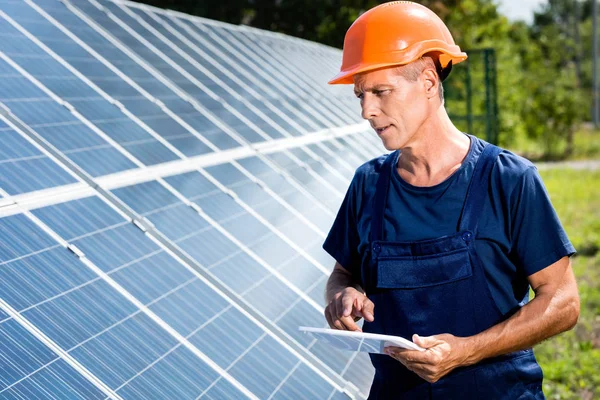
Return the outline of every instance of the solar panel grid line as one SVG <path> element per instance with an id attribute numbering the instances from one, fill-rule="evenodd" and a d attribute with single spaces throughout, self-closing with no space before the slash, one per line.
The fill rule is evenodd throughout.
<path id="1" fill-rule="evenodd" d="M 49 55 L 63 66 L 78 78 L 84 82 L 103 98 L 110 103 L 114 105 L 126 116 L 133 121 L 156 140 L 173 152 L 181 154 L 178 149 L 156 132 L 140 119 L 126 108 L 122 103 L 115 99 L 90 80 L 78 70 L 73 67 L 61 57 L 21 26 L 14 21 L 13 26 L 18 27 L 21 32 L 45 51 Z"/>
<path id="2" fill-rule="evenodd" d="M 367 160 L 379 155 L 383 154 L 381 152 L 387 151 L 382 145 L 381 141 L 375 145 L 375 143 L 368 140 L 363 136 L 369 135 L 373 136 L 371 132 L 365 132 L 364 135 L 357 135 L 354 137 L 348 138 L 348 142 L 352 145 L 353 148 L 361 149 Z"/>
<path id="3" fill-rule="evenodd" d="M 281 71 L 275 68 L 272 63 L 265 63 L 264 60 L 259 58 L 257 50 L 258 48 L 251 43 L 242 44 L 237 36 L 235 39 L 231 37 L 228 43 L 222 37 L 206 27 L 206 24 L 199 23 L 190 19 L 190 23 L 203 32 L 211 36 L 212 39 L 219 43 L 225 48 L 230 50 L 230 53 L 235 54 L 245 65 L 251 57 L 255 62 L 255 65 L 261 64 L 263 68 L 255 68 L 256 72 L 263 76 L 266 80 L 271 81 L 273 77 L 281 75 Z M 302 86 L 297 84 L 295 79 L 279 79 L 278 84 L 289 89 L 302 94 L 299 99 L 314 97 L 314 95 L 306 91 Z M 179 26 L 187 31 L 190 31 L 189 26 L 181 21 L 184 18 L 178 18 L 176 13 L 166 10 L 165 14 L 169 19 Z M 306 104 L 304 101 L 300 104 L 306 109 L 310 109 L 311 116 L 312 115 L 323 123 L 327 125 L 327 120 L 312 108 L 310 104 Z M 319 102 L 327 99 L 327 105 L 329 112 L 336 108 L 327 96 L 318 96 Z M 221 31 L 225 30 L 231 32 L 235 31 L 235 27 L 218 27 Z M 332 122 L 337 125 L 343 125 L 344 123 L 340 118 Z M 261 57 L 268 57 L 269 55 L 261 52 Z M 240 52 L 246 54 L 243 58 Z M 332 113 L 327 114 L 331 119 Z M 254 51 L 250 50 L 252 46 Z M 230 46 L 235 46 L 235 49 Z"/>
<path id="4" fill-rule="evenodd" d="M 282 55 L 285 53 L 290 53 L 293 55 L 296 53 L 300 54 L 307 58 L 311 58 L 320 61 L 317 63 L 307 63 L 302 65 L 303 69 L 299 70 L 297 66 L 292 63 L 288 68 L 296 74 L 304 74 L 305 79 L 311 81 L 313 85 L 317 85 L 317 89 L 321 92 L 325 91 L 325 87 L 322 84 L 323 77 L 327 77 L 332 75 L 339 69 L 337 64 L 326 69 L 323 69 L 325 61 L 324 57 L 318 55 L 313 52 L 307 52 L 305 46 L 297 46 L 284 39 L 274 39 L 261 41 L 253 39 L 262 35 L 254 34 L 243 27 L 239 27 L 247 33 L 248 37 L 254 40 L 257 44 L 265 49 L 277 54 Z M 347 93 L 347 97 L 352 95 L 348 88 L 340 87 L 330 87 L 327 92 L 343 93 Z M 341 51 L 335 56 L 336 60 L 341 58 Z M 301 79 L 303 75 L 299 75 Z M 315 71 L 321 71 L 318 73 Z"/>
<path id="5" fill-rule="evenodd" d="M 260 69 L 253 68 L 252 64 L 246 64 L 247 68 L 242 68 L 239 63 L 233 61 L 219 49 L 203 38 L 183 23 L 178 24 L 172 19 L 168 19 L 173 23 L 183 30 L 195 40 L 208 48 L 214 53 L 219 54 L 222 60 L 225 60 L 230 68 L 246 78 L 254 80 L 254 83 L 262 92 L 267 94 L 267 99 L 247 85 L 233 73 L 227 74 L 231 79 L 247 89 L 257 100 L 261 100 L 279 115 L 301 132 L 306 132 L 306 130 L 295 122 L 294 119 L 290 118 L 271 103 L 268 99 L 273 99 L 278 101 L 278 105 L 284 107 L 291 112 L 298 118 L 315 130 L 319 129 L 317 125 L 303 113 L 293 107 L 287 102 L 285 98 L 279 95 L 272 89 L 254 78 L 248 71 L 250 69 L 259 74 Z M 145 10 L 145 13 L 158 22 L 190 47 L 196 51 L 202 56 L 203 54 L 199 48 L 187 38 L 170 26 L 168 22 L 161 18 L 156 14 Z M 223 65 L 210 56 L 202 58 L 216 65 Z M 223 73 L 228 73 L 229 69 L 223 69 Z M 226 44 L 222 41 L 221 45 Z"/>
<path id="6" fill-rule="evenodd" d="M 27 373 L 20 378 L 7 385 L 0 391 L 0 395 L 7 392 L 12 392 L 3 396 L 8 398 L 17 399 L 30 400 L 38 397 L 39 391 L 44 392 L 46 398 L 51 398 L 53 393 L 47 391 L 55 389 L 59 386 L 69 385 L 65 378 L 72 378 L 62 376 L 53 371 L 49 372 L 51 380 L 45 378 L 49 387 L 43 387 L 39 381 L 34 384 L 35 388 L 16 388 L 26 381 L 31 380 L 47 371 L 62 360 L 59 355 L 51 361 Z M 7 353 L 0 354 L 0 361 L 7 367 L 22 372 L 19 368 L 16 351 L 22 354 L 24 353 L 38 361 L 40 360 L 30 353 L 31 339 L 21 336 L 17 339 L 5 331 L 2 332 L 3 348 Z M 84 396 L 92 393 L 82 393 L 73 387 L 69 387 L 69 396 L 72 398 L 88 399 Z M 10 317 L 6 317 L 0 324 L 7 324 L 15 320 Z M 28 334 L 35 340 L 39 340 L 32 335 L 21 325 L 17 325 L 25 331 L 18 332 Z M 88 380 L 78 372 L 74 371 L 78 377 L 87 381 L 92 385 L 94 384 Z M 11 348 L 12 352 L 8 354 L 7 348 Z M 105 395 L 104 400 L 112 398 Z M 50 348 L 46 346 L 48 352 L 52 352 Z M 31 389 L 36 389 L 37 393 L 33 393 Z M 97 393 L 101 393 L 99 388 Z M 26 391 L 29 393 L 22 393 Z"/>
<path id="7" fill-rule="evenodd" d="M 115 3 L 117 6 L 146 29 L 156 36 L 185 59 L 192 65 L 206 75 L 236 99 L 241 101 L 245 99 L 209 70 L 201 64 L 196 61 L 193 57 L 149 24 L 141 17 L 122 5 Z M 151 14 L 146 13 L 149 17 L 153 18 L 156 22 L 164 26 L 169 32 L 175 36 L 189 47 L 193 49 L 202 59 L 218 65 L 212 57 L 196 46 L 178 32 L 173 30 L 170 26 L 165 25 L 163 21 Z M 237 83 L 241 85 L 241 81 L 227 70 L 223 70 L 222 72 Z M 248 92 L 252 94 L 258 100 L 264 100 L 261 95 L 250 88 L 246 88 Z"/>
<path id="8" fill-rule="evenodd" d="M 72 38 L 76 38 L 76 36 L 72 34 L 72 33 L 61 26 L 54 20 L 42 10 L 38 7 L 33 4 L 30 4 L 33 6 L 41 13 L 53 22 L 53 23 L 58 24 L 58 26 L 62 28 L 63 32 L 65 32 L 69 34 Z M 109 63 L 105 60 L 104 59 L 105 64 L 106 64 L 110 65 L 113 69 L 114 70 L 118 71 L 121 75 L 123 75 L 119 70 L 112 66 L 113 65 Z M 204 140 L 204 142 L 208 144 L 209 146 L 212 145 L 210 142 L 205 140 L 201 135 L 197 134 L 196 135 L 196 136 Z M 268 160 L 266 158 L 262 159 L 266 162 L 268 162 Z M 153 99 L 154 100 L 160 102 L 159 100 Z M 188 126 L 187 129 L 192 128 Z M 27 0 L 28 3 L 31 3 L 29 2 L 31 1 Z M 102 57 L 98 55 L 97 55 L 97 57 Z M 93 51 L 91 48 L 89 50 Z M 166 107 L 164 108 L 168 110 Z M 292 181 L 292 182 L 296 183 L 293 181 Z M 210 146 L 213 147 L 215 146 Z"/>
<path id="9" fill-rule="evenodd" d="M 111 0 L 113 3 L 118 4 L 116 3 L 122 4 L 128 7 L 135 8 L 143 10 L 148 10 L 152 12 L 167 12 L 172 13 L 179 17 L 188 19 L 193 20 L 200 20 L 204 23 L 216 26 L 223 26 L 234 27 L 239 26 L 231 23 L 206 18 L 199 16 L 188 14 L 178 11 L 170 9 L 164 9 L 153 6 L 148 4 L 135 2 L 126 0 Z"/>
<path id="10" fill-rule="evenodd" d="M 37 151 L 41 153 L 43 157 L 47 158 L 55 163 L 59 166 L 57 159 L 55 159 L 53 155 L 42 148 L 36 146 L 35 142 L 25 135 L 18 136 L 25 141 Z M 13 124 L 6 120 L 6 116 L 10 113 L 10 109 L 0 102 L 0 120 L 7 124 L 11 128 L 18 134 L 18 127 L 14 126 Z M 68 175 L 75 180 L 78 181 L 78 177 L 66 168 L 61 167 L 60 171 Z"/>
<path id="11" fill-rule="evenodd" d="M 183 100 L 192 105 L 195 110 L 234 140 L 244 147 L 249 142 L 233 129 L 216 117 L 195 99 L 165 76 L 150 65 L 127 46 L 123 44 L 92 19 L 78 9 L 67 0 L 61 2 L 74 14 L 89 25 L 93 29 L 121 51 L 129 56 L 134 61 L 146 71 L 176 94 Z M 212 92 L 205 93 L 214 99 L 217 100 L 221 99 Z M 162 105 L 166 107 L 162 101 L 158 100 Z M 232 113 L 237 117 L 240 113 Z"/>
<path id="12" fill-rule="evenodd" d="M 142 37 L 133 29 L 126 24 L 118 17 L 113 14 L 102 5 L 104 11 L 115 21 L 122 27 L 152 50 L 171 65 L 177 66 L 177 69 L 185 71 L 183 75 L 190 80 L 190 74 L 184 69 L 180 67 L 164 53 Z M 133 18 L 140 23 L 140 25 L 156 36 L 185 59 L 197 68 L 199 64 L 191 57 L 145 21 L 136 16 Z M 278 132 L 284 136 L 290 136 L 287 132 L 268 116 L 250 102 L 246 101 L 246 99 L 240 96 L 231 88 L 223 82 L 220 86 L 228 87 L 230 92 L 233 92 L 235 96 L 239 97 L 239 100 L 271 126 L 275 128 Z M 354 172 L 354 169 L 342 160 L 338 161 L 349 170 Z M 315 153 L 308 148 L 303 150 L 313 157 L 317 157 Z M 320 159 L 322 164 L 329 168 L 329 164 L 321 158 Z M 102 6 L 95 0 L 90 0 L 91 3 L 97 6 Z M 194 83 L 199 82 L 193 77 L 191 78 Z M 210 74 L 211 79 L 215 80 L 214 75 Z M 333 173 L 338 174 L 337 170 L 332 169 Z M 329 149 L 322 149 L 327 153 Z M 264 131 L 264 135 L 268 136 Z M 247 85 L 242 86 L 247 88 Z"/>
<path id="13" fill-rule="evenodd" d="M 377 148 L 372 142 L 368 141 L 361 135 L 357 135 L 351 138 L 346 138 L 340 139 L 346 142 L 354 148 L 361 151 L 361 153 L 366 157 L 372 157 L 373 153 L 380 153 L 384 148 Z M 364 134 L 373 134 L 365 129 Z"/>
<path id="14" fill-rule="evenodd" d="M 148 232 L 150 232 L 157 236 L 158 237 L 162 237 L 162 234 L 159 232 L 158 232 L 151 227 L 149 227 L 148 230 Z M 140 220 L 142 218 L 137 217 L 134 215 L 129 218 L 133 219 L 137 219 Z M 322 371 L 318 370 L 319 373 L 322 373 L 320 372 Z M 163 240 L 165 239 L 163 236 Z"/>
<path id="15" fill-rule="evenodd" d="M 193 257 L 188 254 L 182 249 L 167 238 L 159 231 L 150 228 L 146 233 L 149 238 L 206 283 L 211 289 L 220 294 L 230 302 L 231 306 L 235 308 L 257 325 L 299 359 L 303 361 L 308 367 L 324 379 L 340 390 L 347 391 L 351 393 L 357 393 L 358 389 L 349 384 L 345 381 L 336 373 L 328 368 L 324 363 L 303 347 L 291 339 L 276 325 L 253 308 L 247 306 L 242 302 L 230 300 L 239 297 L 219 281 L 202 273 L 202 268 Z"/>
<path id="16" fill-rule="evenodd" d="M 318 311 L 323 312 L 323 307 L 307 296 L 305 292 L 300 289 L 286 278 L 279 271 L 275 269 L 261 258 L 253 251 L 223 227 L 200 208 L 195 211 L 214 228 L 235 244 L 237 246 L 244 252 L 266 269 L 274 276 L 282 282 L 292 291 Z M 193 203 L 165 181 L 161 180 L 160 181 L 167 189 L 186 205 Z M 274 230 L 273 233 L 278 234 Z M 215 180 L 216 181 L 211 183 L 219 182 Z"/>
<path id="17" fill-rule="evenodd" d="M 141 302 L 125 289 L 110 276 L 86 257 L 79 257 L 80 261 L 93 271 L 97 276 L 107 283 L 117 292 L 135 306 L 139 311 L 147 316 L 182 345 L 189 350 L 196 356 L 249 398 L 258 400 L 258 398 L 210 358 L 202 352 L 186 338 L 169 325 L 146 305 Z M 29 212 L 25 214 L 39 227 L 51 236 L 58 242 L 67 248 L 72 244 L 65 241 L 42 221 L 34 215 Z"/>
<path id="18" fill-rule="evenodd" d="M 248 58 L 241 55 L 239 51 L 234 50 L 230 45 L 221 38 L 209 31 L 205 29 L 200 25 L 194 25 L 199 29 L 211 37 L 215 41 L 219 43 L 222 47 L 228 49 L 230 53 L 234 55 L 238 58 L 238 62 L 230 62 L 231 67 L 235 69 L 240 73 L 245 75 L 253 79 L 252 75 L 247 72 L 248 69 L 259 75 L 274 87 L 283 86 L 287 83 L 294 81 L 287 80 L 275 79 L 276 75 L 272 74 L 268 74 L 264 72 L 262 67 Z M 313 118 L 319 120 L 328 127 L 334 126 L 331 121 L 326 119 L 306 102 L 302 101 L 303 109 Z M 280 103 L 286 108 L 294 110 L 296 115 L 301 118 L 315 129 L 318 129 L 316 124 L 305 113 L 301 113 L 285 101 Z M 202 38 L 188 26 L 173 18 L 170 18 L 171 21 L 194 37 L 197 40 L 208 44 L 208 42 Z M 263 91 L 269 87 L 264 85 L 258 80 L 254 80 L 256 85 L 260 87 Z M 301 87 L 295 86 L 293 91 L 301 91 Z M 240 65 L 244 65 L 248 68 L 241 68 Z M 215 51 L 221 52 L 224 55 L 220 50 L 215 48 Z"/>
<path id="19" fill-rule="evenodd" d="M 239 85 L 243 87 L 260 101 L 278 114 L 283 116 L 288 123 L 293 123 L 293 120 L 289 119 L 286 115 L 280 112 L 278 108 L 274 106 L 268 101 L 259 96 L 247 85 L 242 81 L 240 81 L 234 74 L 229 74 L 229 77 L 236 81 Z M 202 58 L 207 60 L 218 66 L 219 64 L 209 56 L 207 57 L 205 53 L 198 49 L 194 44 L 189 42 L 186 38 L 181 36 L 177 31 L 166 25 L 159 19 L 150 15 L 152 17 L 164 26 L 187 45 L 198 53 Z M 152 28 L 141 19 L 130 11 L 122 7 L 125 11 L 141 23 L 148 29 Z M 307 132 L 305 130 L 297 125 L 294 125 L 303 132 Z M 223 73 L 228 73 L 228 69 L 223 69 Z M 160 35 L 157 31 L 152 30 L 153 33 Z M 220 50 L 212 48 L 215 52 L 220 52 Z M 282 132 L 284 135 L 288 136 L 288 132 Z M 226 57 L 221 53 L 222 58 L 226 59 Z M 164 42 L 166 39 L 161 36 L 161 38 Z M 210 45 L 204 41 L 202 42 L 206 45 Z M 174 44 L 173 49 L 178 47 Z M 184 51 L 182 54 L 188 55 Z M 200 37 L 198 40 L 202 40 Z M 232 67 L 235 64 L 231 64 Z"/>
<path id="20" fill-rule="evenodd" d="M 57 103 L 67 108 L 72 115 L 83 124 L 99 136 L 109 144 L 118 149 L 121 146 L 109 136 L 102 131 L 95 125 L 81 114 L 69 103 L 65 101 L 58 96 L 25 70 L 19 65 L 13 61 L 10 57 L 6 56 L 4 52 L 0 51 L 0 58 L 20 73 L 27 79 L 40 89 Z M 0 15 L 9 22 L 13 21 L 0 9 Z M 122 155 L 135 163 L 128 152 L 123 153 L 121 152 Z M 18 30 L 18 23 L 16 27 Z"/>
<path id="21" fill-rule="evenodd" d="M 337 171 L 321 160 L 321 164 L 323 165 L 330 170 L 335 175 L 339 175 L 339 178 L 343 178 L 339 173 L 338 171 Z M 95 29 L 103 32 L 103 28 L 98 26 L 94 24 Z M 103 7 L 100 5 L 96 2 L 93 3 L 97 6 Z M 294 156 L 290 154 L 291 157 L 297 161 L 298 161 Z M 239 113 L 235 112 L 233 113 L 239 116 Z M 89 19 L 86 19 L 87 22 L 90 23 Z M 78 10 L 77 10 L 78 14 L 82 14 L 78 12 L 80 11 Z M 315 174 L 316 177 L 319 174 Z M 115 39 L 113 38 L 113 40 L 117 40 Z M 267 134 L 263 134 L 263 136 L 265 135 Z"/>
<path id="22" fill-rule="evenodd" d="M 253 36 L 246 36 L 237 40 L 243 40 L 249 48 L 260 49 L 261 56 L 269 58 L 269 63 L 275 67 L 278 71 L 291 80 L 309 88 L 313 93 L 320 93 L 319 98 L 324 99 L 329 105 L 328 109 L 332 112 L 339 124 L 344 124 L 347 118 L 354 118 L 355 116 L 350 114 L 347 110 L 333 103 L 331 93 L 326 93 L 323 87 L 319 85 L 313 80 L 309 79 L 308 75 L 303 71 L 298 70 L 294 68 L 293 64 L 284 65 L 282 61 L 287 58 L 282 58 L 282 54 L 277 52 L 277 48 L 273 46 L 267 46 L 267 44 L 254 39 Z M 240 29 L 240 32 L 251 33 L 246 30 Z M 274 55 L 279 53 L 279 58 Z"/>
<path id="23" fill-rule="evenodd" d="M 122 29 L 135 38 L 183 76 L 206 94 L 210 95 L 216 100 L 220 102 L 228 111 L 234 115 L 261 137 L 266 140 L 273 139 L 264 130 L 251 121 L 243 114 L 222 99 L 195 77 L 175 62 L 136 31 L 96 1 L 94 0 L 89 0 L 90 3 L 97 7 L 103 7 L 100 10 L 106 13 L 108 17 L 119 25 Z M 251 103 L 248 102 L 235 91 L 231 91 L 231 95 L 247 107 L 253 112 L 259 116 L 268 124 L 274 127 L 275 123 Z M 197 63 L 193 58 L 193 63 Z"/>
<path id="24" fill-rule="evenodd" d="M 36 338 L 49 348 L 62 359 L 91 383 L 103 392 L 109 398 L 117 400 L 123 400 L 123 399 L 93 374 L 79 362 L 69 354 L 17 311 L 7 303 L 4 299 L 0 298 L 0 309 L 7 314 Z"/>
<path id="25" fill-rule="evenodd" d="M 273 225 L 259 213 L 239 198 L 236 194 L 207 172 L 203 170 L 198 170 L 205 178 L 217 187 L 223 192 L 231 195 L 238 205 L 240 205 L 243 209 L 269 229 L 316 267 L 325 272 L 329 271 L 328 267 L 323 266 L 320 262 L 315 259 L 302 248 Z M 317 234 L 323 237 L 326 236 L 319 229 L 285 201 L 278 196 L 273 198 L 300 219 Z M 272 193 L 268 193 L 273 197 L 274 192 L 270 191 Z"/>
<path id="26" fill-rule="evenodd" d="M 175 29 L 166 21 L 157 14 L 148 10 L 143 10 L 142 12 L 159 24 L 197 54 L 204 60 L 208 61 L 212 65 L 223 67 L 224 65 L 220 63 L 184 35 Z M 242 72 L 243 70 L 233 64 L 222 54 L 220 50 L 215 47 L 201 37 L 195 34 L 195 32 L 188 30 L 188 34 L 195 40 L 214 53 L 221 53 L 220 57 L 227 61 L 227 64 L 239 73 L 249 77 L 249 74 Z M 241 79 L 236 76 L 237 75 L 225 69 L 221 72 L 238 85 L 244 86 L 245 90 L 258 100 L 266 100 L 263 96 L 251 87 L 243 84 Z M 259 88 L 270 98 L 277 97 L 276 93 L 274 89 L 263 86 Z M 130 15 L 136 18 L 140 21 L 145 21 L 140 16 L 128 8 L 122 5 L 115 3 Z M 218 79 L 216 76 L 212 79 Z"/>

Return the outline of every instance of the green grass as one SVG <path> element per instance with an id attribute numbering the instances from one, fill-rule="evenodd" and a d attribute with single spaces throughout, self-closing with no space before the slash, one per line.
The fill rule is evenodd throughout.
<path id="1" fill-rule="evenodd" d="M 541 142 L 542 139 L 534 140 L 523 137 L 517 137 L 509 147 L 509 149 L 532 160 L 560 160 L 558 161 L 567 160 L 600 159 L 600 130 L 596 130 L 588 128 L 582 128 L 575 132 L 574 136 L 573 153 L 567 157 L 563 155 L 566 147 L 564 140 L 557 144 L 555 154 L 544 154 L 544 149 Z"/>
<path id="2" fill-rule="evenodd" d="M 573 266 L 578 283 L 581 301 L 581 312 L 579 321 L 575 329 L 555 337 L 536 346 L 536 355 L 545 373 L 544 390 L 549 399 L 589 399 L 600 398 L 600 254 L 598 250 L 600 246 L 600 171 L 577 171 L 561 169 L 543 171 L 541 173 L 557 212 L 569 236 L 579 253 L 573 260 Z"/>

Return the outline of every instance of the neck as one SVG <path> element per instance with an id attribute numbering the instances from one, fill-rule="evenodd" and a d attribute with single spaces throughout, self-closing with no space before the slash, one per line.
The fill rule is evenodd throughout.
<path id="1" fill-rule="evenodd" d="M 401 149 L 401 156 L 398 162 L 398 171 L 403 179 L 416 186 L 431 186 L 441 182 L 458 169 L 468 152 L 470 144 L 469 138 L 454 126 L 441 104 L 423 123 L 410 141 Z"/>

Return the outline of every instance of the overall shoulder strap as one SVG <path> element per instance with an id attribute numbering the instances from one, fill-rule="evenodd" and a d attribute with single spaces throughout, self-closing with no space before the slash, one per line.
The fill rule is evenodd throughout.
<path id="1" fill-rule="evenodd" d="M 372 218 L 371 225 L 371 242 L 375 241 L 382 240 L 384 236 L 384 226 L 383 222 L 390 182 L 392 168 L 394 162 L 397 158 L 399 151 L 397 150 L 388 155 L 382 167 L 377 183 L 375 195 L 373 202 Z"/>
<path id="2" fill-rule="evenodd" d="M 489 193 L 489 180 L 491 172 L 498 156 L 503 149 L 491 144 L 486 144 L 477 162 L 472 175 L 467 192 L 464 203 L 459 226 L 460 231 L 468 230 L 475 232 L 477 228 L 478 222 L 484 206 L 485 200 Z"/>

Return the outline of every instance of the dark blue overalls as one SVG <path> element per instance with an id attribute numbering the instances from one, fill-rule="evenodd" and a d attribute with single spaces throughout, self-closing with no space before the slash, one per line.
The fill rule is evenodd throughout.
<path id="1" fill-rule="evenodd" d="M 474 241 L 477 237 L 478 222 L 488 191 L 490 173 L 500 151 L 498 147 L 488 144 L 480 156 L 472 175 L 460 219 L 458 232 L 434 239 L 414 242 L 385 242 L 383 221 L 393 164 L 397 157 L 397 151 L 387 157 L 377 183 L 371 227 L 371 251 L 370 264 L 362 267 L 361 278 L 368 297 L 375 303 L 375 320 L 371 323 L 365 322 L 363 331 L 401 336 L 410 339 L 414 333 L 424 336 L 446 333 L 461 337 L 472 336 L 506 319 L 494 302 L 490 293 L 481 261 L 475 250 Z M 473 366 L 456 369 L 436 383 L 430 384 L 407 369 L 398 361 L 386 355 L 370 354 L 376 372 L 369 399 L 535 399 L 542 399 L 542 372 L 530 348 L 529 349 L 486 360 Z"/>

